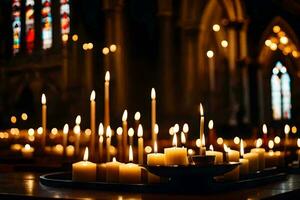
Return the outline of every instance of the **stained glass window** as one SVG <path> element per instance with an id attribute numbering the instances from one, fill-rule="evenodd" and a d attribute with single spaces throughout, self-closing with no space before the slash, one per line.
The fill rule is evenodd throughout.
<path id="1" fill-rule="evenodd" d="M 34 26 L 34 0 L 26 0 L 26 11 L 25 15 L 26 31 L 26 37 L 27 51 L 31 54 L 34 46 L 35 33 Z"/>
<path id="2" fill-rule="evenodd" d="M 283 66 L 281 62 L 277 62 L 275 67 L 273 68 L 272 73 L 273 73 L 271 77 L 271 89 L 272 103 L 273 119 L 275 120 L 286 119 L 290 119 L 291 117 L 291 94 L 290 81 L 290 77 L 285 66 Z"/>
<path id="3" fill-rule="evenodd" d="M 42 17 L 42 35 L 43 45 L 43 49 L 47 49 L 51 47 L 52 45 L 52 23 L 51 6 L 51 0 L 42 0 L 42 13 L 41 11 Z"/>
<path id="4" fill-rule="evenodd" d="M 21 21 L 20 17 L 21 11 L 21 5 L 20 0 L 13 0 L 12 3 L 12 20 L 13 38 L 13 54 L 14 54 L 18 53 L 20 49 L 21 31 Z"/>
<path id="5" fill-rule="evenodd" d="M 69 34 L 70 32 L 70 9 L 69 0 L 60 0 L 61 5 L 60 9 L 61 23 L 61 33 L 62 35 Z"/>

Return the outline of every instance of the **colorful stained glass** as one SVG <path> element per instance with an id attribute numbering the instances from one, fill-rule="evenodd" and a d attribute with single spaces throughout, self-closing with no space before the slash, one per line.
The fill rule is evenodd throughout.
<path id="1" fill-rule="evenodd" d="M 52 44 L 52 22 L 51 5 L 51 0 L 42 0 L 42 9 L 41 13 L 42 17 L 42 35 L 43 45 L 43 49 L 46 49 L 51 48 Z"/>
<path id="2" fill-rule="evenodd" d="M 60 0 L 61 5 L 60 8 L 61 24 L 61 33 L 62 35 L 69 34 L 70 32 L 70 9 L 69 0 Z"/>
<path id="3" fill-rule="evenodd" d="M 13 54 L 14 54 L 18 53 L 20 49 L 21 35 L 21 21 L 20 17 L 21 11 L 21 1 L 19 0 L 13 0 L 12 3 L 12 20 L 13 38 Z"/>
<path id="4" fill-rule="evenodd" d="M 35 33 L 34 26 L 34 0 L 26 0 L 26 11 L 25 15 L 26 31 L 26 37 L 27 51 L 30 53 L 32 53 L 34 46 Z"/>

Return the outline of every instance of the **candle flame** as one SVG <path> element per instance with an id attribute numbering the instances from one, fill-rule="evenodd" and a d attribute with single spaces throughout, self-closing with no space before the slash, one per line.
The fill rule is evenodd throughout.
<path id="1" fill-rule="evenodd" d="M 112 162 L 116 162 L 117 161 L 115 156 L 114 158 L 113 156 Z"/>
<path id="2" fill-rule="evenodd" d="M 214 151 L 214 150 L 212 143 L 209 147 L 209 150 Z"/>
<path id="3" fill-rule="evenodd" d="M 201 144 L 204 148 L 205 146 L 205 135 L 203 133 L 201 140 Z"/>
<path id="4" fill-rule="evenodd" d="M 139 121 L 141 117 L 141 116 L 140 112 L 136 112 L 134 116 L 135 121 Z"/>
<path id="5" fill-rule="evenodd" d="M 200 105 L 200 115 L 203 116 L 204 114 L 204 112 L 203 107 L 201 102 Z"/>
<path id="6" fill-rule="evenodd" d="M 110 126 L 108 126 L 106 130 L 106 135 L 107 137 L 111 137 L 112 136 L 112 132 Z"/>
<path id="7" fill-rule="evenodd" d="M 243 156 L 244 156 L 244 148 L 243 139 L 241 139 L 240 144 L 240 155 Z"/>
<path id="8" fill-rule="evenodd" d="M 186 139 L 185 134 L 184 132 L 181 132 L 181 143 L 184 145 L 186 143 Z"/>
<path id="9" fill-rule="evenodd" d="M 172 145 L 175 147 L 177 147 L 177 135 L 175 132 L 173 136 Z"/>
<path id="10" fill-rule="evenodd" d="M 138 137 L 143 137 L 143 128 L 141 124 L 139 124 L 137 134 Z"/>
<path id="11" fill-rule="evenodd" d="M 116 131 L 117 133 L 117 135 L 122 135 L 123 131 L 122 127 L 118 127 Z"/>
<path id="12" fill-rule="evenodd" d="M 75 120 L 75 122 L 78 126 L 81 122 L 81 116 L 79 115 L 78 114 Z"/>
<path id="13" fill-rule="evenodd" d="M 263 124 L 262 129 L 263 133 L 266 134 L 267 134 L 267 125 L 265 124 Z"/>
<path id="14" fill-rule="evenodd" d="M 129 128 L 128 132 L 128 136 L 131 137 L 135 136 L 134 135 L 134 129 L 133 128 Z"/>
<path id="15" fill-rule="evenodd" d="M 260 138 L 258 138 L 256 142 L 256 148 L 257 148 L 261 147 L 262 143 L 262 139 Z"/>
<path id="16" fill-rule="evenodd" d="M 108 70 L 105 75 L 105 81 L 110 81 L 110 72 Z"/>
<path id="17" fill-rule="evenodd" d="M 273 149 L 274 145 L 274 144 L 273 140 L 269 140 L 268 143 L 268 145 L 269 149 Z"/>
<path id="18" fill-rule="evenodd" d="M 68 134 L 69 130 L 69 128 L 68 124 L 65 124 L 63 128 L 63 132 L 64 134 Z"/>
<path id="19" fill-rule="evenodd" d="M 26 144 L 24 148 L 27 150 L 29 150 L 31 148 L 30 144 Z"/>
<path id="20" fill-rule="evenodd" d="M 213 120 L 210 120 L 208 124 L 208 127 L 211 131 L 213 129 L 214 125 L 214 124 Z"/>
<path id="21" fill-rule="evenodd" d="M 83 158 L 84 161 L 88 161 L 89 153 L 88 147 L 86 147 L 85 150 Z"/>
<path id="22" fill-rule="evenodd" d="M 104 134 L 104 127 L 102 123 L 100 123 L 98 127 L 98 134 L 99 136 L 103 136 Z"/>
<path id="23" fill-rule="evenodd" d="M 174 128 L 172 127 L 169 128 L 169 133 L 171 136 L 174 135 Z"/>
<path id="24" fill-rule="evenodd" d="M 96 97 L 96 94 L 94 90 L 91 92 L 90 99 L 90 101 L 94 101 Z"/>
<path id="25" fill-rule="evenodd" d="M 154 153 L 157 153 L 158 152 L 158 148 L 157 141 L 154 141 Z"/>
<path id="26" fill-rule="evenodd" d="M 154 129 L 154 133 L 157 134 L 158 134 L 159 130 L 159 128 L 158 124 L 155 124 Z"/>
<path id="27" fill-rule="evenodd" d="M 131 144 L 129 147 L 129 162 L 133 162 L 133 150 Z"/>
<path id="28" fill-rule="evenodd" d="M 297 139 L 297 145 L 299 149 L 300 147 L 300 138 Z"/>
<path id="29" fill-rule="evenodd" d="M 104 138 L 101 134 L 99 137 L 99 142 L 102 143 L 104 142 Z"/>
<path id="30" fill-rule="evenodd" d="M 122 116 L 122 121 L 125 122 L 127 120 L 128 114 L 127 110 L 125 109 Z"/>
<path id="31" fill-rule="evenodd" d="M 188 133 L 189 129 L 189 127 L 187 123 L 186 122 L 183 126 L 183 131 L 184 133 Z"/>
<path id="32" fill-rule="evenodd" d="M 173 128 L 174 133 L 178 133 L 179 131 L 179 125 L 177 124 L 175 124 Z"/>
<path id="33" fill-rule="evenodd" d="M 46 97 L 44 93 L 43 93 L 41 98 L 41 102 L 44 106 L 46 103 Z"/>
<path id="34" fill-rule="evenodd" d="M 80 134 L 80 130 L 81 132 L 80 127 L 79 125 L 75 125 L 73 129 L 73 132 L 76 134 Z"/>
<path id="35" fill-rule="evenodd" d="M 224 146 L 223 144 L 224 150 L 227 154 L 229 151 L 229 146 L 228 148 L 226 144 L 224 144 Z"/>
<path id="36" fill-rule="evenodd" d="M 288 135 L 290 131 L 290 127 L 287 123 L 284 128 L 284 132 L 287 136 Z"/>
<path id="37" fill-rule="evenodd" d="M 152 100 L 156 98 L 156 93 L 154 88 L 152 88 L 151 91 L 151 98 Z"/>

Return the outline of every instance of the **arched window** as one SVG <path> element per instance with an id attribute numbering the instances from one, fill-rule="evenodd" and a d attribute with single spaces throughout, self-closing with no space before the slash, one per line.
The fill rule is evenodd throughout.
<path id="1" fill-rule="evenodd" d="M 34 27 L 34 0 L 26 0 L 26 11 L 25 15 L 26 31 L 26 37 L 27 51 L 31 54 L 34 47 L 35 32 Z"/>
<path id="2" fill-rule="evenodd" d="M 43 45 L 43 49 L 47 49 L 51 47 L 52 45 L 52 23 L 51 6 L 51 0 L 42 0 L 42 12 L 41 10 L 42 18 L 42 35 Z"/>
<path id="3" fill-rule="evenodd" d="M 13 0 L 12 3 L 12 20 L 13 38 L 13 54 L 14 54 L 18 53 L 20 49 L 21 31 L 21 20 L 20 16 L 21 12 L 21 5 L 20 0 Z"/>
<path id="4" fill-rule="evenodd" d="M 61 24 L 61 33 L 62 35 L 69 34 L 70 32 L 70 9 L 69 0 L 60 0 L 61 5 L 60 8 Z"/>
<path id="5" fill-rule="evenodd" d="M 277 62 L 275 67 L 274 67 L 272 71 L 271 81 L 271 85 L 272 107 L 272 115 L 274 120 L 289 119 L 291 118 L 291 96 L 290 81 L 290 77 L 285 66 L 283 66 L 281 62 Z"/>

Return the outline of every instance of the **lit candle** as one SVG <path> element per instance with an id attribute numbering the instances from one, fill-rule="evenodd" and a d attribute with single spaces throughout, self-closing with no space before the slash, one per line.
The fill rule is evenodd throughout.
<path id="1" fill-rule="evenodd" d="M 151 126 L 152 138 L 152 142 L 153 144 L 155 140 L 156 142 L 156 135 L 154 129 L 156 122 L 156 93 L 154 88 L 152 88 L 151 93 Z"/>
<path id="2" fill-rule="evenodd" d="M 284 127 L 285 139 L 285 152 L 286 150 L 286 149 L 289 144 L 289 139 L 290 127 L 287 123 Z"/>
<path id="3" fill-rule="evenodd" d="M 259 170 L 263 170 L 265 167 L 265 159 L 264 154 L 265 156 L 265 150 L 264 148 L 260 148 L 261 144 L 260 142 L 256 141 L 256 148 L 251 149 L 251 152 L 256 153 L 258 154 Z"/>
<path id="4" fill-rule="evenodd" d="M 21 150 L 21 152 L 24 158 L 32 158 L 33 156 L 34 150 L 33 146 L 32 148 L 29 144 L 26 144 Z"/>
<path id="5" fill-rule="evenodd" d="M 297 151 L 298 157 L 298 161 L 300 165 L 300 138 L 298 138 L 297 141 L 297 145 L 298 149 Z"/>
<path id="6" fill-rule="evenodd" d="M 120 183 L 124 183 L 137 184 L 141 182 L 141 168 L 137 165 L 133 163 L 132 164 L 133 158 L 133 153 L 132 146 L 129 146 L 129 163 L 125 164 L 121 164 L 119 167 L 119 179 Z"/>
<path id="7" fill-rule="evenodd" d="M 214 124 L 213 120 L 209 120 L 208 127 L 209 130 L 208 135 L 208 143 L 213 144 L 215 144 L 217 139 L 216 138 L 216 132 L 214 128 Z"/>
<path id="8" fill-rule="evenodd" d="M 91 130 L 90 143 L 89 150 L 90 148 L 90 154 L 91 160 L 94 160 L 95 158 L 95 147 L 96 129 L 96 104 L 95 100 L 96 94 L 94 90 L 93 90 L 90 96 L 90 126 Z"/>
<path id="9" fill-rule="evenodd" d="M 175 132 L 174 134 L 172 144 L 174 147 L 169 148 L 165 148 L 164 151 L 165 157 L 165 161 L 166 165 L 188 165 L 187 152 L 187 148 L 181 147 L 177 147 L 177 136 Z"/>
<path id="10" fill-rule="evenodd" d="M 66 157 L 66 151 L 68 140 L 69 127 L 68 124 L 65 124 L 63 128 L 63 144 L 64 154 Z"/>
<path id="11" fill-rule="evenodd" d="M 123 154 L 122 161 L 125 161 L 127 153 L 127 136 L 128 132 L 127 121 L 128 114 L 127 110 L 124 110 L 122 117 L 123 134 L 122 142 L 123 146 L 122 150 Z"/>
<path id="12" fill-rule="evenodd" d="M 119 180 L 119 167 L 121 164 L 121 163 L 117 161 L 115 157 L 114 157 L 112 161 L 113 162 L 107 162 L 106 165 L 106 181 L 109 182 L 118 182 Z"/>
<path id="13" fill-rule="evenodd" d="M 73 181 L 88 182 L 92 182 L 96 181 L 96 164 L 88 161 L 88 148 L 86 147 L 84 154 L 83 161 L 82 161 L 72 164 L 72 179 Z"/>
<path id="14" fill-rule="evenodd" d="M 100 123 L 98 127 L 99 143 L 98 152 L 99 150 L 99 161 L 100 163 L 103 162 L 103 150 L 104 134 L 104 128 L 102 123 Z"/>
<path id="15" fill-rule="evenodd" d="M 122 127 L 118 127 L 116 131 L 117 135 L 117 139 L 118 153 L 118 159 L 121 160 L 122 160 L 123 156 L 122 145 L 122 135 L 123 131 Z"/>
<path id="16" fill-rule="evenodd" d="M 165 154 L 161 153 L 158 153 L 158 150 L 157 143 L 155 140 L 154 147 L 154 153 L 147 154 L 147 165 L 152 166 L 160 165 L 161 166 L 165 165 Z"/>
<path id="17" fill-rule="evenodd" d="M 257 172 L 259 168 L 258 153 L 252 152 L 244 154 L 243 158 L 247 159 L 249 162 L 249 173 L 256 173 L 256 170 Z"/>
<path id="18" fill-rule="evenodd" d="M 75 154 L 78 156 L 80 152 L 80 142 L 81 128 L 80 130 L 81 116 L 79 115 L 77 115 L 75 122 L 76 124 L 73 129 L 73 131 L 76 137 L 75 144 Z"/>
<path id="19" fill-rule="evenodd" d="M 10 146 L 10 150 L 15 151 L 13 152 L 18 152 L 24 147 L 20 144 L 13 144 Z"/>
<path id="20" fill-rule="evenodd" d="M 202 144 L 201 146 L 200 147 L 200 156 L 201 154 L 201 150 L 203 147 L 202 148 L 203 143 L 202 143 L 203 141 L 202 137 L 204 136 L 204 112 L 202 104 L 200 102 L 200 137 L 199 137 Z"/>
<path id="21" fill-rule="evenodd" d="M 129 128 L 128 132 L 129 140 L 129 145 L 133 146 L 133 142 L 134 130 L 133 128 Z"/>
<path id="22" fill-rule="evenodd" d="M 137 132 L 140 122 L 141 115 L 140 112 L 136 112 L 134 116 L 135 124 L 135 128 L 136 132 Z"/>
<path id="23" fill-rule="evenodd" d="M 189 131 L 189 127 L 187 123 L 186 122 L 183 126 L 182 130 L 186 137 L 186 138 L 189 136 L 187 135 Z"/>
<path id="24" fill-rule="evenodd" d="M 200 154 L 200 156 L 205 156 L 206 154 L 205 139 L 205 135 L 203 134 L 201 138 Z"/>
<path id="25" fill-rule="evenodd" d="M 100 163 L 102 164 L 97 164 L 97 180 L 104 182 L 106 181 L 106 163 Z"/>
<path id="26" fill-rule="evenodd" d="M 240 175 L 246 176 L 245 175 L 249 174 L 249 162 L 248 160 L 243 158 L 244 154 L 244 146 L 243 141 L 241 138 L 240 145 L 240 152 L 241 158 L 239 160 L 240 164 L 239 167 Z"/>
<path id="27" fill-rule="evenodd" d="M 42 135 L 42 140 L 41 142 L 42 148 L 43 150 L 46 144 L 46 140 L 47 128 L 47 111 L 46 98 L 45 94 L 42 94 L 41 100 L 42 106 L 42 126 L 43 130 Z"/>
<path id="28" fill-rule="evenodd" d="M 265 145 L 266 146 L 267 146 L 268 138 L 267 134 L 268 130 L 267 129 L 267 125 L 265 124 L 264 123 L 262 127 L 263 137 L 263 141 Z"/>
<path id="29" fill-rule="evenodd" d="M 186 143 L 186 139 L 185 134 L 182 130 L 181 135 L 181 145 L 184 147 Z"/>
<path id="30" fill-rule="evenodd" d="M 110 109 L 109 100 L 110 102 L 109 97 L 109 88 L 110 78 L 110 74 L 108 70 L 105 75 L 105 84 L 104 88 L 105 92 L 104 97 L 104 127 L 107 128 L 109 126 L 110 122 L 110 111 L 109 107 Z"/>
<path id="31" fill-rule="evenodd" d="M 238 162 L 239 160 L 239 152 L 234 150 L 231 150 L 225 143 L 224 145 L 224 149 L 226 157 L 226 161 L 229 162 Z M 231 171 L 224 174 L 224 179 L 226 180 L 235 181 L 239 179 L 239 167 L 237 167 Z"/>
<path id="32" fill-rule="evenodd" d="M 141 124 L 139 124 L 137 133 L 138 139 L 138 162 L 141 166 L 143 164 L 144 156 L 144 148 L 143 133 L 143 128 Z"/>
<path id="33" fill-rule="evenodd" d="M 269 140 L 268 144 L 269 150 L 269 152 L 265 152 L 265 166 L 268 167 L 274 167 L 278 165 L 278 159 L 273 150 L 272 150 L 274 146 L 274 144 L 273 140 Z"/>
<path id="34" fill-rule="evenodd" d="M 210 150 L 206 151 L 206 155 L 209 156 L 215 156 L 215 164 L 222 164 L 223 162 L 223 153 L 218 151 L 214 151 L 213 146 L 212 144 L 211 146 L 210 144 L 209 149 Z"/>
<path id="35" fill-rule="evenodd" d="M 66 153 L 67 157 L 71 157 L 74 156 L 74 150 L 75 152 L 74 147 L 73 145 L 68 145 L 66 149 Z"/>
<path id="36" fill-rule="evenodd" d="M 107 137 L 106 141 L 106 145 L 107 149 L 106 148 L 107 156 L 107 162 L 110 161 L 110 154 L 111 140 L 111 135 L 112 135 L 110 126 L 108 126 L 106 130 L 106 137 Z"/>

